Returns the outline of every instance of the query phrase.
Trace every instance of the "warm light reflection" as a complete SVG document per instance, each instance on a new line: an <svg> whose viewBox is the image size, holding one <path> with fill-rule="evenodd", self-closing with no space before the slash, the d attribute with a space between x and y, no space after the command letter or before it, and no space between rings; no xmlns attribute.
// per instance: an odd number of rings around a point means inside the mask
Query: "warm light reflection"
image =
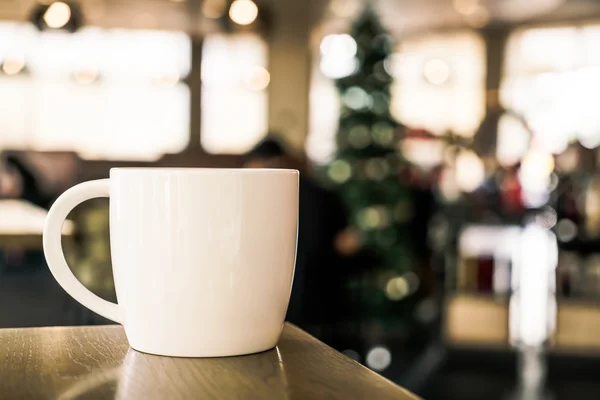
<svg viewBox="0 0 600 400"><path fill-rule="evenodd" d="M525 156L522 161L519 176L521 183L526 190L536 190L546 188L551 174L554 170L554 159L551 154L536 150L530 150Z"/></svg>
<svg viewBox="0 0 600 400"><path fill-rule="evenodd" d="M4 61L2 65L2 71L7 75L15 75L21 72L25 66L25 62L23 57L7 57Z"/></svg>
<svg viewBox="0 0 600 400"><path fill-rule="evenodd" d="M240 25L248 25L254 22L258 15L258 8L256 4L251 0L235 0L232 4L229 11L229 15L232 21Z"/></svg>
<svg viewBox="0 0 600 400"><path fill-rule="evenodd" d="M471 192L477 189L485 179L485 169L483 161L472 151L463 150L458 154L456 161L455 169L457 184L460 189L465 192Z"/></svg>
<svg viewBox="0 0 600 400"><path fill-rule="evenodd" d="M253 66L248 72L244 80L247 88L253 91L260 91L266 89L270 82L270 74L267 69L261 66Z"/></svg>
<svg viewBox="0 0 600 400"><path fill-rule="evenodd" d="M517 118L511 115L506 114L501 116L498 123L498 127L496 151L496 156L500 164L505 167L514 165L521 160L528 150L530 143L530 134L523 123Z"/></svg>
<svg viewBox="0 0 600 400"><path fill-rule="evenodd" d="M61 2L53 2L48 8L44 14L43 17L44 22L51 28L56 29L64 27L68 23L71 16L71 9L67 3Z"/></svg>
<svg viewBox="0 0 600 400"><path fill-rule="evenodd" d="M438 189L444 201L449 202L455 202L460 198L461 194L460 189L456 181L456 174L454 169L448 167L443 170L441 174Z"/></svg>
<svg viewBox="0 0 600 400"><path fill-rule="evenodd" d="M423 68L423 73L428 82L435 85L441 85L447 82L450 76L450 68L447 63L443 60L439 59L433 59L426 62Z"/></svg>
<svg viewBox="0 0 600 400"><path fill-rule="evenodd" d="M98 76L98 75L97 71L89 70L82 70L84 71L79 71L74 73L73 76L74 80L79 84L83 85L87 85L92 83L97 80Z"/></svg>
<svg viewBox="0 0 600 400"><path fill-rule="evenodd" d="M519 178L522 188L522 197L525 205L531 207L538 207L543 205L547 202L549 194L549 188L550 178L555 166L553 155L537 150L530 150L525 156L522 161L519 173Z"/></svg>
<svg viewBox="0 0 600 400"><path fill-rule="evenodd" d="M440 140L427 140L415 138L408 138L400 141L400 147L403 157L414 164L425 169L430 169L442 163L443 161L446 144Z"/></svg>

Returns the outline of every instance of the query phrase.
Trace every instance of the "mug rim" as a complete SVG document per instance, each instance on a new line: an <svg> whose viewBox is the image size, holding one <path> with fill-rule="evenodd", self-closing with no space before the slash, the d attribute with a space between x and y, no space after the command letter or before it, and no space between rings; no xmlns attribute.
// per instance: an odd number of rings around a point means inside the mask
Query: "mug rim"
<svg viewBox="0 0 600 400"><path fill-rule="evenodd" d="M183 167L110 167L110 173L115 172L141 172L154 173L152 172L161 173L185 173L189 174L206 173L271 173L300 174L297 169L259 168L205 168Z"/></svg>

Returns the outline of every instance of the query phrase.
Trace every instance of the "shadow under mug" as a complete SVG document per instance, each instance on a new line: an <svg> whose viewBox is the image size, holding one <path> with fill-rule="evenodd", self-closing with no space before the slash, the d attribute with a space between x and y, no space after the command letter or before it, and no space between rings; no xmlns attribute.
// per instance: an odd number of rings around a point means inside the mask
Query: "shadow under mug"
<svg viewBox="0 0 600 400"><path fill-rule="evenodd" d="M55 279L73 298L92 311L123 325L131 347L140 351L160 355L187 357L209 357L248 354L274 348L280 336L291 292L296 252L298 217L299 172L294 170L270 169L187 169L155 168L112 168L110 178L82 183L68 190L58 198L49 211L44 230L43 244L47 262ZM61 247L61 227L70 211L81 202L96 197L110 197L110 240L113 271L118 304L108 302L93 294L77 280L67 265Z"/></svg>

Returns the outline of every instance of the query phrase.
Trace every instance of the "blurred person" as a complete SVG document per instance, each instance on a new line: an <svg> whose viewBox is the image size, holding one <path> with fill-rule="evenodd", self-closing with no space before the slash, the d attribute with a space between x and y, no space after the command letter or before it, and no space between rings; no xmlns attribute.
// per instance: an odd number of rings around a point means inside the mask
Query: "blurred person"
<svg viewBox="0 0 600 400"><path fill-rule="evenodd" d="M310 178L304 161L287 150L283 143L271 136L261 142L247 154L246 168L277 168L298 169L300 173L298 246L294 282L286 320L308 329L312 326L331 322L342 295L340 285L341 280L339 274L341 259L336 248L336 242L342 243L345 252L351 252L352 243L339 237L346 226L347 220L343 206L337 195L321 187Z"/></svg>

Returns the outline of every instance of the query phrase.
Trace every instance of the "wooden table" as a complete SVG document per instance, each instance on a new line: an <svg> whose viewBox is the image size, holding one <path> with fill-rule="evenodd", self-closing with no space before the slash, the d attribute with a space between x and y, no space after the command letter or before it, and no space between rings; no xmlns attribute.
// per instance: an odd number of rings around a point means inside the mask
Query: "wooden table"
<svg viewBox="0 0 600 400"><path fill-rule="evenodd" d="M294 326L286 324L278 346L270 351L247 356L205 359L191 359L154 356L141 353L129 348L123 329L119 326L11 329L0 330L0 396L3 400L22 399L129 399L133 400L220 399L234 400L321 399L416 400L416 396L332 349Z"/></svg>
<svg viewBox="0 0 600 400"><path fill-rule="evenodd" d="M42 234L47 212L46 210L21 200L0 200L0 249L12 247L16 247L37 250L42 250ZM63 228L63 235L68 236L72 234L74 229L71 221L65 221Z"/></svg>

